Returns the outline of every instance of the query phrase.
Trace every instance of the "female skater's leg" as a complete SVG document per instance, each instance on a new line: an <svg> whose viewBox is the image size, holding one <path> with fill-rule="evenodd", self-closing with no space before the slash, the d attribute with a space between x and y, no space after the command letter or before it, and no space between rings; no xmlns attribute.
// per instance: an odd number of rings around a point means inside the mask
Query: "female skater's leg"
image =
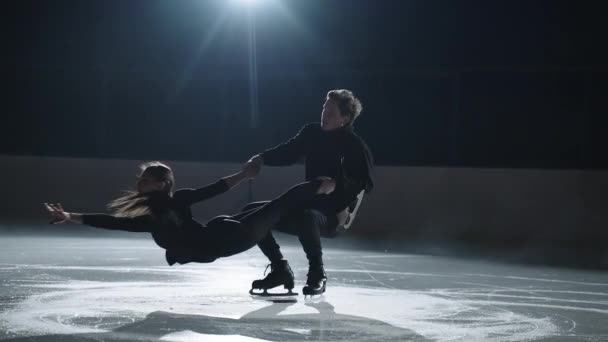
<svg viewBox="0 0 608 342"><path fill-rule="evenodd" d="M224 257L240 253L251 248L261 241L268 233L279 221L283 212L292 208L305 205L305 203L313 199L320 185L320 181L314 181L299 184L293 187L282 195L267 203L257 209L253 209L245 215L230 216L224 215L218 216L212 219L206 224L206 228L203 233L205 247L211 250L219 257ZM239 220L235 219L238 216Z"/></svg>
<svg viewBox="0 0 608 342"><path fill-rule="evenodd" d="M220 257L226 257L243 252L258 244L279 221L283 212L302 205L314 198L321 183L320 181L311 181L294 186L282 195L256 209L255 208L235 216L222 215L215 217L207 222L205 229L199 232L194 232L190 241L198 246L185 246L179 250L171 250L167 255L168 264L194 262L210 262Z"/></svg>
<svg viewBox="0 0 608 342"><path fill-rule="evenodd" d="M315 197L322 181L316 180L296 185L280 196L262 206L258 209L253 211L247 215L238 217L243 227L249 230L251 239L256 243L262 240L268 233L279 221L284 213L293 209L303 207Z"/></svg>

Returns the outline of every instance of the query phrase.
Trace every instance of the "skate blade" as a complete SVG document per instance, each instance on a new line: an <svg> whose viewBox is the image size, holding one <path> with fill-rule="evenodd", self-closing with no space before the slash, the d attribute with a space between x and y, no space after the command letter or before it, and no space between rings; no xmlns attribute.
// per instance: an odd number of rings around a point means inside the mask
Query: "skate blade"
<svg viewBox="0 0 608 342"><path fill-rule="evenodd" d="M252 300L257 301L270 302L276 304L293 304L298 303L298 297L294 296L258 296L253 295L252 297L251 295Z"/></svg>
<svg viewBox="0 0 608 342"><path fill-rule="evenodd" d="M293 290L288 290L288 292L278 293L271 293L266 290L262 290L262 292L258 292L254 291L257 289L251 289L249 292L250 295L258 297L291 297L298 296L298 293L291 291Z"/></svg>
<svg viewBox="0 0 608 342"><path fill-rule="evenodd" d="M318 294L308 294L304 295L304 300L306 304L314 304L321 303L326 301L326 298L325 293L322 293Z"/></svg>

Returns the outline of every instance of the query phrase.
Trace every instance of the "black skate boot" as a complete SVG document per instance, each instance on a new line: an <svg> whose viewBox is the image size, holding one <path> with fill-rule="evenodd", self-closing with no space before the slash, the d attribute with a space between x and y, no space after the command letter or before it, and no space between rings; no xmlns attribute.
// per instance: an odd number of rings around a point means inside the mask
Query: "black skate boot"
<svg viewBox="0 0 608 342"><path fill-rule="evenodd" d="M264 279L254 280L252 283L252 288L249 294L261 296L294 296L298 294L293 292L294 284L294 275L287 261L286 260L282 260L276 263L272 263L266 268L270 267L271 271ZM285 293L268 293L267 290L282 285L289 291ZM253 290L264 290L261 292L256 292Z"/></svg>
<svg viewBox="0 0 608 342"><path fill-rule="evenodd" d="M306 297L306 295L319 295L325 293L326 288L327 277L322 265L317 267L309 267L309 271L307 275L307 280L306 284L303 289L303 293Z"/></svg>

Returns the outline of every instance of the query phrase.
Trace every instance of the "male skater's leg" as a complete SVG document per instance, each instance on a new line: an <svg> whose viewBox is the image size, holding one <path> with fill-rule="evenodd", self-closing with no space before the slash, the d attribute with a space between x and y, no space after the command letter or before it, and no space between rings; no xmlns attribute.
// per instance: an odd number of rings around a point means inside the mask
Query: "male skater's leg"
<svg viewBox="0 0 608 342"><path fill-rule="evenodd" d="M247 215L238 214L237 216L243 224L254 232L265 234L254 237L263 253L270 261L271 272L265 278L253 281L251 293L255 289L261 289L265 291L272 288L282 285L291 292L294 286L294 275L287 261L283 259L280 247L272 234L271 229L282 223L282 219L287 213L291 212L296 208L300 208L313 198L319 188L317 180L299 185L291 189L277 200L274 200L268 203L254 203L244 208L244 212L252 212ZM267 210L272 217L269 219L262 218ZM280 208L277 212L274 202L280 204ZM279 216L275 216L278 212Z"/></svg>
<svg viewBox="0 0 608 342"><path fill-rule="evenodd" d="M309 268L307 276L307 282L302 292L306 295L313 295L325 293L327 277L323 265L321 235L326 236L325 232L331 229L338 222L320 211L313 209L305 209L291 215L290 216L289 222L293 229L297 230L297 235L305 253L309 263Z"/></svg>
<svg viewBox="0 0 608 342"><path fill-rule="evenodd" d="M314 295L324 293L327 279L323 266L321 236L332 237L336 235L327 233L334 230L337 223L335 219L330 218L318 210L302 209L295 209L284 214L275 229L288 234L297 235L309 262L309 269L304 294ZM263 279L254 281L252 287L256 289L266 289L293 282L293 274L286 260L285 261L279 247L270 230L267 235L257 244L271 262L271 272Z"/></svg>
<svg viewBox="0 0 608 342"><path fill-rule="evenodd" d="M265 278L252 281L252 289L258 289L267 290L282 285L286 288L290 289L294 287L294 274L289 265L288 261L284 259L279 246L274 237L270 230L265 237L258 243L258 246L263 253L270 261L269 268L270 266L270 272L263 277ZM278 225L282 224L280 220Z"/></svg>
<svg viewBox="0 0 608 342"><path fill-rule="evenodd" d="M258 243L259 248L268 259L271 263L275 263L279 262L284 258L280 250L280 247L274 238L271 231L274 227L270 227L270 229L265 237L261 239ZM271 201L260 201L250 203L243 208L241 213L233 216L234 218L238 220L247 215L253 211L270 202ZM277 225L281 225L281 219Z"/></svg>
<svg viewBox="0 0 608 342"><path fill-rule="evenodd" d="M276 225L270 228L265 236L258 242L258 246L262 252L268 259L271 263L267 266L266 271L270 266L270 271L267 275L264 271L265 278L252 281L252 290L257 289L265 290L274 288L282 285L287 289L291 290L294 286L294 274L287 260L285 260L279 246L272 233L273 228L286 226L283 218L290 214L283 213L282 217ZM268 201L262 202L254 202L249 204L243 208L243 213L237 215L240 215L265 205Z"/></svg>
<svg viewBox="0 0 608 342"><path fill-rule="evenodd" d="M279 263L286 262L283 258L280 248L273 235L271 230L277 227L271 227L267 234L258 242L258 246L263 253L269 260L271 264L278 265ZM234 215L234 219L239 219L247 215L253 211L270 202L271 201L260 201L250 203L243 208L241 213ZM280 219L277 225L282 226L283 224L281 223L282 219Z"/></svg>
<svg viewBox="0 0 608 342"><path fill-rule="evenodd" d="M276 241L271 231L277 227L269 227L271 228L266 235L258 242L258 246L262 252L268 259L270 263L267 267L271 267L271 271L267 274L264 272L265 278L252 281L252 289L258 289L267 290L282 285L286 288L293 288L294 280L294 276L287 260L285 260L281 252L280 247ZM262 201L260 202L253 202L245 206L240 214L235 215L236 218L244 216L253 210L255 210L268 203L270 201ZM278 225L283 227L282 219L280 219Z"/></svg>

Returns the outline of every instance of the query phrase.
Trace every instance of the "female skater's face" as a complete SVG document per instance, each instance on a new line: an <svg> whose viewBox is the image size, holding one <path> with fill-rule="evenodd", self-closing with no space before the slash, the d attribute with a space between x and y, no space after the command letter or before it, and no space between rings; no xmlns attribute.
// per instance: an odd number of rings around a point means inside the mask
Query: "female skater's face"
<svg viewBox="0 0 608 342"><path fill-rule="evenodd" d="M160 181L152 177L148 176L141 176L138 180L136 184L137 190L140 193L145 193L163 190L165 186L165 182Z"/></svg>
<svg viewBox="0 0 608 342"><path fill-rule="evenodd" d="M321 119L321 128L326 131L333 130L344 126L347 122L348 118L342 116L341 112L336 102L330 99L326 99L323 107Z"/></svg>

